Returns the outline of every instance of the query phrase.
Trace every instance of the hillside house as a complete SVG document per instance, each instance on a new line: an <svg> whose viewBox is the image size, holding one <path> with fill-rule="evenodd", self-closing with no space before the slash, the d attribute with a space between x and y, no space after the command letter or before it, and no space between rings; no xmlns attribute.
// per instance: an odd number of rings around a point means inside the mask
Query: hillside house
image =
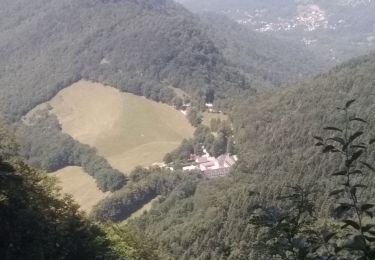
<svg viewBox="0 0 375 260"><path fill-rule="evenodd" d="M201 172L204 177L210 178L223 177L228 175L235 164L238 160L238 157L235 155L233 156L229 154L225 154L218 157L219 158L212 157L208 154L206 150L204 150L204 156L195 156L195 162L193 165L187 166L182 169L185 171L192 171L197 170Z"/></svg>

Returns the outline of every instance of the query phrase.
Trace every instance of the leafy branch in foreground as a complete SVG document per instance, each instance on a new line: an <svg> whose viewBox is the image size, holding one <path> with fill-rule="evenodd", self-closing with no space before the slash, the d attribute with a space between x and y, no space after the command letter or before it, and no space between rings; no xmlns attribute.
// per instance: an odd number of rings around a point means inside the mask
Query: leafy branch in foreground
<svg viewBox="0 0 375 260"><path fill-rule="evenodd" d="M362 195L367 188L363 180L366 174L375 173L375 167L367 160L366 156L371 145L375 144L375 139L365 140L367 121L355 115L350 109L356 100L351 100L342 108L338 108L343 117L342 125L325 127L324 130L329 133L328 137L315 136L317 146L322 148L323 154L333 154L332 159L339 162L339 166L331 175L337 182L339 186L330 192L330 196L336 198L337 204L334 209L335 218L342 222L341 227L327 227L327 223L321 222L315 217L316 213L312 197L315 192L299 186L291 187L286 196L279 197L278 203L283 207L256 207L251 222L259 230L258 241L254 244L258 259L284 259L303 260L307 259L322 260L375 260L375 225L373 219L375 206L364 199ZM318 227L322 224L326 225L323 230Z"/></svg>
<svg viewBox="0 0 375 260"><path fill-rule="evenodd" d="M366 217L373 221L375 205L363 200L360 195L367 187L363 182L363 175L370 173L375 174L375 168L366 159L366 155L369 147L375 143L374 139L367 141L364 140L364 130L367 124L366 120L355 116L350 109L356 100L351 100L346 103L344 107L338 109L342 114L344 123L342 127L333 126L325 127L324 130L332 134L329 138L325 138L317 136L314 137L317 141L316 145L323 147L322 152L326 154L330 153L337 154L342 161L342 165L334 172L330 175L339 179L339 187L331 192L330 196L336 197L338 204L335 208L336 217L340 219L343 224L341 228L345 235L340 239L333 233L326 242L328 242L336 237L336 241L329 244L331 249L335 252L331 254L332 259L351 259L366 260L375 259L375 224L366 224Z"/></svg>
<svg viewBox="0 0 375 260"><path fill-rule="evenodd" d="M283 208L271 207L259 209L253 216L250 222L258 228L260 232L264 232L256 244L255 247L257 254L257 259L314 259L315 254L314 249L319 247L324 243L321 239L320 234L314 227L317 218L314 215L315 209L312 197L314 191L300 186L289 187L287 195L278 197L278 200L285 205Z"/></svg>

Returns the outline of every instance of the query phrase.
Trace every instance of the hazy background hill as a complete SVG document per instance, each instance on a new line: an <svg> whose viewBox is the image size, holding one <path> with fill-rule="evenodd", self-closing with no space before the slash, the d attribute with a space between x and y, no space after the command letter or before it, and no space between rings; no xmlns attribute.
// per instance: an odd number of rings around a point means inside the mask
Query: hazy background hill
<svg viewBox="0 0 375 260"><path fill-rule="evenodd" d="M155 99L168 99L168 94L162 93L161 88L170 84L202 97L207 89L212 88L223 92L233 88L247 88L262 84L269 85L275 83L280 84L290 79L300 79L302 75L310 75L316 67L304 62L303 49L296 51L291 48L281 50L279 43L254 34L245 39L241 38L240 29L234 27L230 35L224 35L228 32L227 25L223 32L217 24L208 30L204 29L200 21L180 5L168 0L151 1L147 0L139 1L124 0L118 1L67 0L61 1L48 1L38 0L31 2L25 0L5 1L0 2L0 76L1 110L7 119L17 120L35 106L51 98L61 89L82 78L111 84L123 90ZM278 63L276 75L270 75L275 68L269 65L280 58L293 60L293 64ZM245 49L251 54L240 55L242 50L235 50L237 40L240 46L251 46ZM228 39L229 43L223 51L221 44ZM267 40L267 47L263 47ZM247 60L238 59L242 57Z"/></svg>
<svg viewBox="0 0 375 260"><path fill-rule="evenodd" d="M282 84L292 83L301 80L306 79L328 68L328 64L325 64L322 59L318 58L311 51L295 42L287 40L281 40L277 38L257 32L252 31L250 28L238 24L224 15L211 13L203 13L199 15L200 18L208 35L215 43L229 62L238 68L251 79L256 79L260 82L265 82L272 86L278 86ZM262 84L259 84L258 88L263 88Z"/></svg>
<svg viewBox="0 0 375 260"><path fill-rule="evenodd" d="M289 88L254 97L244 97L241 101L237 99L237 105L232 114L241 163L232 176L214 181L182 185L146 215L133 222L134 227L154 237L157 241L165 259L254 259L252 241L256 240L258 235L249 221L251 214L250 208L259 203L270 206L275 205L275 198L287 190L287 186L295 184L313 186L319 191L314 199L321 218L332 217L332 202L328 194L335 182L328 180L337 162L333 156L322 156L319 148L314 146L313 135L321 135L323 126L341 124L336 108L352 98L357 99L353 112L369 121L367 137L373 137L375 124L374 109L375 55L369 55L352 61L316 78ZM369 187L366 197L370 200L375 189L374 177L370 174L365 176L365 182ZM374 149L368 155L370 162L375 159ZM250 197L252 191L260 192L259 197Z"/></svg>
<svg viewBox="0 0 375 260"><path fill-rule="evenodd" d="M370 0L356 0L352 1L340 0L329 1L311 0L304 1L296 0L286 0L282 1L272 0L261 1L261 0L250 1L244 0L210 0L206 1L188 0L177 0L195 12L208 11L224 14L241 24L243 24L254 30L270 35L288 39L293 41L297 44L301 44L313 51L319 56L324 57L332 64L336 64L353 57L366 53L367 49L374 49L375 32L374 23L375 2Z"/></svg>

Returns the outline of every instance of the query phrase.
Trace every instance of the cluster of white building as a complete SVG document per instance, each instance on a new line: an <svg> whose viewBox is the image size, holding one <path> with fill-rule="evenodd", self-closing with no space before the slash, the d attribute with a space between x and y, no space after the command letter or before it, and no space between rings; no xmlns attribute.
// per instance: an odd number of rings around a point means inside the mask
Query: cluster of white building
<svg viewBox="0 0 375 260"><path fill-rule="evenodd" d="M201 171L202 175L208 178L212 178L221 177L227 176L231 170L238 160L238 157L235 155L225 154L218 157L217 158L210 156L208 152L204 149L204 155L200 156L195 156L194 164L184 167L183 166L183 171Z"/></svg>

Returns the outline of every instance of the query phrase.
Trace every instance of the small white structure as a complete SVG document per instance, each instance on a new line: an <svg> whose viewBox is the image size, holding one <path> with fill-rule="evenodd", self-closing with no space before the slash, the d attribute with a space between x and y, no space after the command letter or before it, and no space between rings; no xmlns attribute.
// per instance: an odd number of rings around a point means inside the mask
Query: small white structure
<svg viewBox="0 0 375 260"><path fill-rule="evenodd" d="M238 157L236 155L232 156L230 154L226 154L222 155L217 158L210 156L206 149L203 149L204 154L201 156L195 156L195 163L189 166L183 167L183 171L192 171L197 170L201 171L203 176L210 178L223 177L228 175L233 167L236 163L238 161Z"/></svg>

